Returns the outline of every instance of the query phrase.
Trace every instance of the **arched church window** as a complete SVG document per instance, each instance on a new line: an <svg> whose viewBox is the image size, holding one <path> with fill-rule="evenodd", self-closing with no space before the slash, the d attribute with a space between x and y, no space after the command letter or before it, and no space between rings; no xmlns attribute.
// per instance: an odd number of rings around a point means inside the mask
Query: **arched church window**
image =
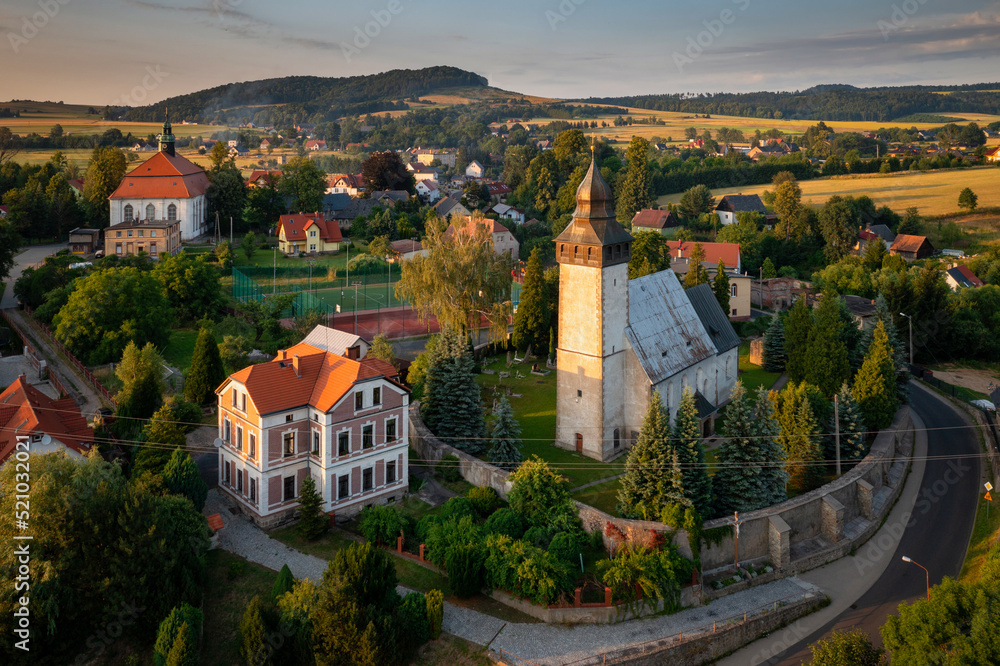
<svg viewBox="0 0 1000 666"><path fill-rule="evenodd" d="M177 219L177 206L172 203L168 207L168 213L167 220L173 221Z"/></svg>
<svg viewBox="0 0 1000 666"><path fill-rule="evenodd" d="M145 211L145 219L150 220L155 219L155 208L153 204L147 204Z"/></svg>
<svg viewBox="0 0 1000 666"><path fill-rule="evenodd" d="M579 258L580 251L580 247L577 245L578 246L574 246L574 259Z"/></svg>
<svg viewBox="0 0 1000 666"><path fill-rule="evenodd" d="M132 221L134 218L134 210L131 204L129 204L124 207L123 217L123 221L128 222Z"/></svg>
<svg viewBox="0 0 1000 666"><path fill-rule="evenodd" d="M560 244L560 255L564 255L566 251L566 247L565 244Z"/></svg>

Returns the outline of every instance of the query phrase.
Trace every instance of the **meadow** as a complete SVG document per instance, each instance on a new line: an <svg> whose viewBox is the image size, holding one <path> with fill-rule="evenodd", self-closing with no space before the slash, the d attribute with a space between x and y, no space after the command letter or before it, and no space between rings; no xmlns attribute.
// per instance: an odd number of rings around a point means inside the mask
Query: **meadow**
<svg viewBox="0 0 1000 666"><path fill-rule="evenodd" d="M877 174L861 174L820 178L800 182L803 203L821 207L832 195L849 196L867 195L879 206L885 205L900 213L910 207L916 207L922 216L946 215L959 211L957 203L959 192L965 187L970 187L978 196L979 208L1000 207L1000 169L990 166L970 168ZM728 194L761 194L773 186L766 184L712 190L713 195L718 199ZM680 201L682 193L660 196L657 201L661 206Z"/></svg>

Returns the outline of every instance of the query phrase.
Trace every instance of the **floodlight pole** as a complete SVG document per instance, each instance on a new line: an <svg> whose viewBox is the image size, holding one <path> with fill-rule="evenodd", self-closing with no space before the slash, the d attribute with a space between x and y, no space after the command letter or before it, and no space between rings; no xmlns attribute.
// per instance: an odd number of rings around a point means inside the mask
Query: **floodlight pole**
<svg viewBox="0 0 1000 666"><path fill-rule="evenodd" d="M909 362L912 367L914 361L913 338L912 321L912 317L901 312L899 314L904 317L908 319L909 327Z"/></svg>

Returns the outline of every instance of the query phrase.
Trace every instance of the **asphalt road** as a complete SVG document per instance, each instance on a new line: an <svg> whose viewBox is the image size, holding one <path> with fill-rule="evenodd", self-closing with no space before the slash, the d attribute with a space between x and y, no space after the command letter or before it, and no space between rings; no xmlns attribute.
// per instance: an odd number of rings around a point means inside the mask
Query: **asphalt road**
<svg viewBox="0 0 1000 666"><path fill-rule="evenodd" d="M920 491L913 510L913 515L886 570L870 589L847 611L766 664L797 665L810 662L811 652L808 646L836 629L842 631L858 628L870 635L875 646L882 645L880 628L890 614L896 614L898 604L926 596L926 574L920 567L901 561L904 554L929 569L931 586L939 583L944 576L957 577L961 569L974 522L980 487L980 462L978 458L953 460L928 460ZM980 451L977 435L943 398L914 382L911 386L912 408L923 420L928 431L928 456L978 455Z"/></svg>

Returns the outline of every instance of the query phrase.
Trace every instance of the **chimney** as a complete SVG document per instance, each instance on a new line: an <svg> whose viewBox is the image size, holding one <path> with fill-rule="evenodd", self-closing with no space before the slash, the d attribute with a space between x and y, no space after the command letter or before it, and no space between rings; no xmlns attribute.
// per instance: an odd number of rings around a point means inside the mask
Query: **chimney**
<svg viewBox="0 0 1000 666"><path fill-rule="evenodd" d="M346 349L346 357L351 360L359 360L360 352L360 348L359 344L354 346Z"/></svg>
<svg viewBox="0 0 1000 666"><path fill-rule="evenodd" d="M282 349L281 349L277 351L277 357L279 361L285 361L286 359L286 350Z"/></svg>
<svg viewBox="0 0 1000 666"><path fill-rule="evenodd" d="M297 376L297 377L301 378L300 367L299 368L300 356L297 354L295 354L292 359L293 367Z"/></svg>

